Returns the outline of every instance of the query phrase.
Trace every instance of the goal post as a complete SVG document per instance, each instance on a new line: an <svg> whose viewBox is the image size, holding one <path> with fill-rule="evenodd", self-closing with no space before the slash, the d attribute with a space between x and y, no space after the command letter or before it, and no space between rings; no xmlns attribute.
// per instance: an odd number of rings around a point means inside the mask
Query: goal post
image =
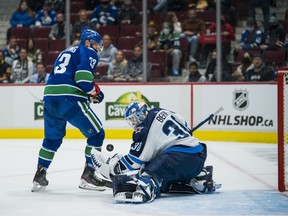
<svg viewBox="0 0 288 216"><path fill-rule="evenodd" d="M283 68L278 70L277 81L277 89L278 97L277 95L278 115L278 170L278 190L281 192L288 191L288 68Z"/></svg>

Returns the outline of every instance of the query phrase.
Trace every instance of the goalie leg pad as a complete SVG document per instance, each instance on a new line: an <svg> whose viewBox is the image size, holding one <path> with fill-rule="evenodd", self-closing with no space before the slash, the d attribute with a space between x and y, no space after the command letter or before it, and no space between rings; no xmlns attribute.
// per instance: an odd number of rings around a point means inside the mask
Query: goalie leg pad
<svg viewBox="0 0 288 216"><path fill-rule="evenodd" d="M115 175L113 178L113 195L118 194L116 193L127 192L134 192L136 189L137 185L135 181L130 177L132 176L125 175Z"/></svg>
<svg viewBox="0 0 288 216"><path fill-rule="evenodd" d="M116 175L113 180L113 199L119 202L141 203L148 202L152 202L160 192L159 185L155 183L155 181L149 176L141 176L139 174L131 176L123 175Z"/></svg>

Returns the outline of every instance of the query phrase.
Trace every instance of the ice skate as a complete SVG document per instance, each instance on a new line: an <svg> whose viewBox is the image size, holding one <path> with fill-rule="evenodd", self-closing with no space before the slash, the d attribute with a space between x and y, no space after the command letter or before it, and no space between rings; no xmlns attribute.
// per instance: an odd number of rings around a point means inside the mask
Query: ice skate
<svg viewBox="0 0 288 216"><path fill-rule="evenodd" d="M213 166L206 166L205 168L204 166L204 171L205 169L207 174L206 178L206 182L204 182L204 186L206 187L208 192L212 192L216 190L216 189L220 189L222 185L223 184L215 184L217 183L213 181Z"/></svg>
<svg viewBox="0 0 288 216"><path fill-rule="evenodd" d="M208 166L204 167L200 174L195 178L191 179L190 183L188 184L197 192L195 193L213 192L217 189L220 189L222 185L223 184L218 184L214 181L213 180L213 166Z"/></svg>
<svg viewBox="0 0 288 216"><path fill-rule="evenodd" d="M104 191L106 188L106 183L95 175L94 172L95 172L94 170L90 170L86 168L85 168L81 177L81 182L79 186L79 188L89 190Z"/></svg>
<svg viewBox="0 0 288 216"><path fill-rule="evenodd" d="M41 191L45 190L47 185L48 185L49 181L46 178L46 170L42 165L38 165L37 170L33 179L33 186L31 191L34 192Z"/></svg>

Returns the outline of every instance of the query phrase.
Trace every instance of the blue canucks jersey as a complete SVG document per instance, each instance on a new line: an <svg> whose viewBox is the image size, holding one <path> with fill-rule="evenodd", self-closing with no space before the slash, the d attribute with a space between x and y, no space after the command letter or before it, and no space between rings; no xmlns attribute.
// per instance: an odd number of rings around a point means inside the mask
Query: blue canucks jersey
<svg viewBox="0 0 288 216"><path fill-rule="evenodd" d="M186 121L182 117L175 113L165 109L159 108L155 108L150 110L147 116L143 122L136 128L133 134L133 142L130 148L129 154L122 156L119 162L121 171L124 172L139 169L141 165L149 162L159 155L165 153L173 151L189 153L195 153L203 151L203 146L200 144L198 139L192 136L191 131L187 126Z"/></svg>
<svg viewBox="0 0 288 216"><path fill-rule="evenodd" d="M243 31L241 35L240 44L240 45L243 49L244 50L249 50L257 48L262 44L265 42L265 34L259 29L254 30L256 31L251 32L248 30Z"/></svg>
<svg viewBox="0 0 288 216"><path fill-rule="evenodd" d="M93 91L94 87L93 78L94 78L93 73L98 63L98 55L96 51L92 48L81 45L77 46L70 47L60 53L55 62L51 73L44 91L44 101L51 100L60 100L67 99L77 101L87 101L87 94L89 94Z"/></svg>

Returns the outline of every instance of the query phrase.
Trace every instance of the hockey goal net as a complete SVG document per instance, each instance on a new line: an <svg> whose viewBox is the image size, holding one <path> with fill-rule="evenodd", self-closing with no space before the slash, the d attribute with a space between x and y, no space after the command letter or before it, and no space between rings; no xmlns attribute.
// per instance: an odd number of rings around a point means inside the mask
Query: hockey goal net
<svg viewBox="0 0 288 216"><path fill-rule="evenodd" d="M284 191L288 191L288 68L284 68L286 69L279 69L277 77L278 87L278 187L279 191L283 192Z"/></svg>

